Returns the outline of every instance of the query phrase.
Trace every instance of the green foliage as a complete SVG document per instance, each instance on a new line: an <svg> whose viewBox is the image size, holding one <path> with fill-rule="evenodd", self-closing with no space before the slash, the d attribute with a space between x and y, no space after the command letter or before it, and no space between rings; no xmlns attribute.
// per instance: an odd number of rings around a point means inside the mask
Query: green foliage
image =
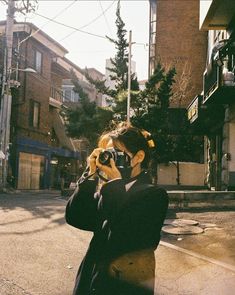
<svg viewBox="0 0 235 295"><path fill-rule="evenodd" d="M120 1L118 1L118 3L116 13L116 17L117 36L117 40L111 39L113 38L107 37L109 41L115 44L115 49L116 47L117 52L114 59L111 59L111 64L114 66L110 68L106 68L110 71L114 74L110 76L110 79L115 81L116 83L115 87L117 91L117 92L128 89L127 88L127 83L128 61L128 53L127 51L128 43L126 39L126 35L125 24L122 19L120 13Z"/></svg>
<svg viewBox="0 0 235 295"><path fill-rule="evenodd" d="M150 131L157 145L153 152L155 163L174 161L190 161L194 159L198 159L203 142L191 134L189 124L186 115L186 111L181 109L172 109L169 107L172 94L172 88L175 81L176 69L173 67L167 70L158 62L152 76L146 82L144 90L140 90L137 79L133 73L131 77L131 123L136 126ZM91 84L95 86L98 92L107 95L110 103L110 110L99 108L94 104L88 101L77 81L73 79L75 89L79 94L81 98L81 106L74 111L67 111L69 121L68 130L71 135L77 137L84 136L94 143L104 128L109 125L112 120L119 121L126 120L127 104L128 57L125 25L120 16L120 2L119 0L116 13L117 40L107 37L115 46L117 51L115 56L111 61L113 67L109 68L111 80L115 81L115 89L111 89L105 85L105 81L95 80L90 77L88 73L85 73L86 77Z"/></svg>
<svg viewBox="0 0 235 295"><path fill-rule="evenodd" d="M72 79L74 86L74 91L78 93L80 98L80 104L75 109L71 108L63 108L63 114L66 119L66 128L69 135L74 138L87 138L92 148L93 147L96 146L97 140L101 133L102 133L105 125L106 127L112 119L113 115L112 111L108 109L98 107L95 102L90 102L87 94L82 88L79 84L79 81L72 71Z"/></svg>
<svg viewBox="0 0 235 295"><path fill-rule="evenodd" d="M152 135L156 144L156 146L153 152L154 156L155 164L160 163L167 163L171 161L200 161L200 155L202 151L203 143L202 137L194 136L191 132L190 125L187 117L187 113L185 109L169 108L169 104L172 93L172 87L175 82L174 78L176 74L175 67L171 68L167 71L163 68L159 62L158 62L155 70L153 74L146 83L146 88L141 94L142 98L145 98L145 100L140 101L142 112L132 117L132 124L149 131Z"/></svg>
<svg viewBox="0 0 235 295"><path fill-rule="evenodd" d="M108 95L107 102L109 102L114 113L114 120L126 120L128 88L128 43L126 39L126 35L125 24L122 19L120 13L120 1L118 1L116 13L116 17L117 38L116 40L106 36L108 40L114 44L117 51L115 57L111 59L112 68L106 68L111 72L110 76L110 80L115 81L115 89L111 89L105 86L106 81L101 81L92 79L87 72L85 73L86 77L91 84L95 86L99 93L103 94ZM131 96L132 106L135 110L135 101L138 97L135 92L139 91L139 84L136 77L134 73L131 76Z"/></svg>

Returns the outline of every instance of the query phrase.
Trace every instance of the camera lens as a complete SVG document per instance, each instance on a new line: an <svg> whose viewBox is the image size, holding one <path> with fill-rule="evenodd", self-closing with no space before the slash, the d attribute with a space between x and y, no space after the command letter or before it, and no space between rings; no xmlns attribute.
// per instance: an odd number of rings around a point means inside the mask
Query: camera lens
<svg viewBox="0 0 235 295"><path fill-rule="evenodd" d="M112 153L110 151L104 150L106 151L101 152L99 156L99 162L103 165L108 165L110 164L110 160L112 157Z"/></svg>

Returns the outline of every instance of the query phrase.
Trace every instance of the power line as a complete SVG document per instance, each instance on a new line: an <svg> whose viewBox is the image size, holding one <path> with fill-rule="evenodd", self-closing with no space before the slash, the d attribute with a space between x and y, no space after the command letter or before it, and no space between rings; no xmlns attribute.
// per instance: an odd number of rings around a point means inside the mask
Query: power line
<svg viewBox="0 0 235 295"><path fill-rule="evenodd" d="M92 24L93 23L105 14L113 5L117 0L115 0L110 4L112 5L109 5L103 12L103 8L102 10L102 14L100 14L88 23L78 28L76 28L78 29L70 33L61 39L60 38L59 42L64 40L69 37L73 34L78 30L80 30Z"/></svg>
<svg viewBox="0 0 235 295"><path fill-rule="evenodd" d="M92 33L82 30L81 30L78 28L68 25L65 24L60 22L56 21L55 20L48 17L42 15L38 13L34 12L34 14L43 18L50 20L50 21L63 26L74 30L83 33L97 37L104 39L108 40L107 39L105 36L103 36L96 34Z"/></svg>
<svg viewBox="0 0 235 295"><path fill-rule="evenodd" d="M64 8L57 14L51 19L49 20L45 23L33 33L28 36L24 39L19 42L19 45L27 40L31 37L38 33L38 32L42 30L42 28L46 26L49 22L54 21L56 18L67 10L78 1L76 0L74 0L74 1ZM34 14L36 14L35 11Z"/></svg>
<svg viewBox="0 0 235 295"><path fill-rule="evenodd" d="M77 29L80 30L84 28L87 27L92 24L98 19L102 16L103 16L103 14L109 10L117 0L115 0L111 3L112 4L108 6L102 14L100 14L97 16L92 20L88 23L84 25ZM78 31L76 30L72 32L67 35L58 41L60 42L64 40L72 35Z"/></svg>
<svg viewBox="0 0 235 295"><path fill-rule="evenodd" d="M105 13L107 10L104 11L103 8L101 1L102 0L99 0L99 4L101 8L102 12L102 16L103 15L107 26L111 35L112 35L112 31L106 16ZM113 1L112 5L114 3Z"/></svg>

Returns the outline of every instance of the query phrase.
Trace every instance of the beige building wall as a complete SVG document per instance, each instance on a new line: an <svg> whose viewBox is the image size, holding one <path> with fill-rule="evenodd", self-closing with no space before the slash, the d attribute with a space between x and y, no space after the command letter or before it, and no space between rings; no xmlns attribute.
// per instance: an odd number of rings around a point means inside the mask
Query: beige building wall
<svg viewBox="0 0 235 295"><path fill-rule="evenodd" d="M180 184L184 186L204 186L205 184L206 172L205 168L205 164L193 163L180 162L179 164L180 178ZM161 185L177 185L177 180L176 182L177 174L176 165L172 163L167 164L169 165L164 164L160 164L158 167L158 184Z"/></svg>

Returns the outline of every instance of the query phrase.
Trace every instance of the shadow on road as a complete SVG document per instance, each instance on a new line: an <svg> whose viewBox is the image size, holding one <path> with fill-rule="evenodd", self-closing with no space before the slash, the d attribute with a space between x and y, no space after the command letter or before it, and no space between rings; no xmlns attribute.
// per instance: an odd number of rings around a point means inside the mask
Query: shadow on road
<svg viewBox="0 0 235 295"><path fill-rule="evenodd" d="M58 195L46 194L35 194L26 193L28 194L4 195L0 195L0 209L2 212L0 215L0 235L22 235L43 231L46 229L51 229L65 224L64 213L65 211L66 201L59 199ZM42 220L39 224L36 220Z"/></svg>

